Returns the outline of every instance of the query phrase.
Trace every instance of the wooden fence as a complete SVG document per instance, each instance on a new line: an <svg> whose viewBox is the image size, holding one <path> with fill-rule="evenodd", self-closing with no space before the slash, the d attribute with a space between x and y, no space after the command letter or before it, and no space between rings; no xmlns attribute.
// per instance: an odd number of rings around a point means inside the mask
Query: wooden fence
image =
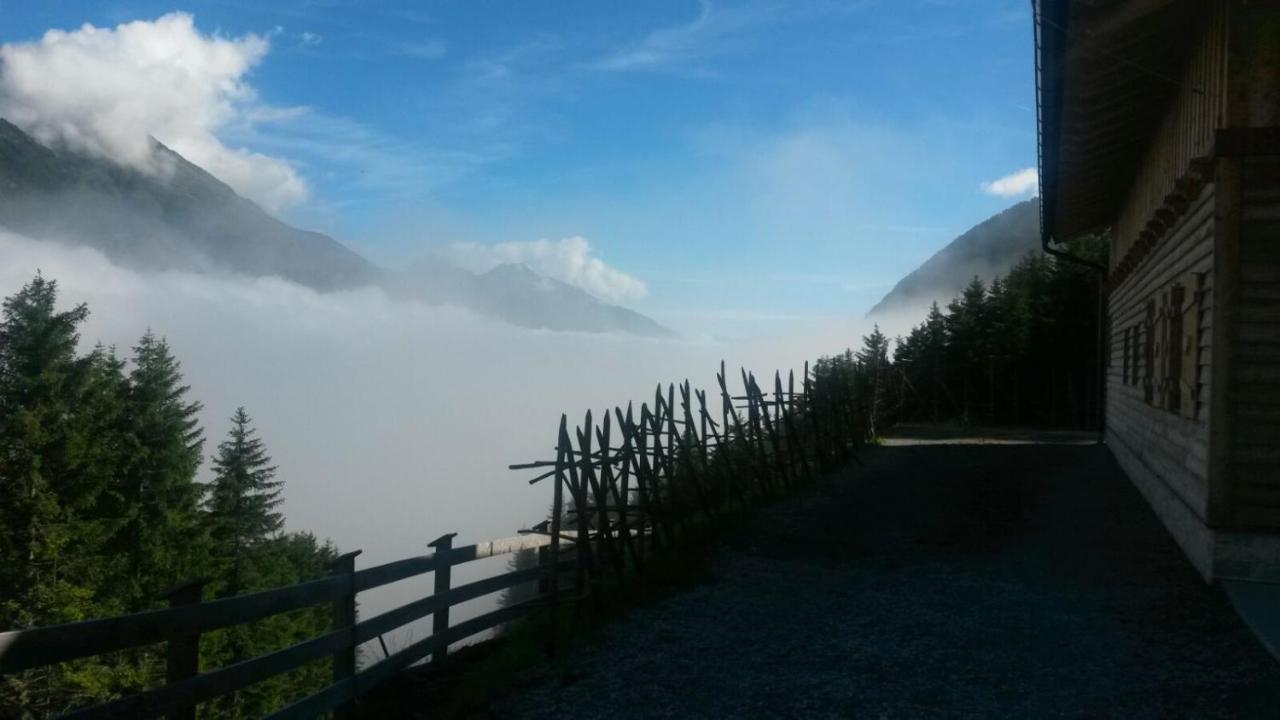
<svg viewBox="0 0 1280 720"><path fill-rule="evenodd" d="M792 377L775 374L772 392L765 392L752 374L742 371L742 394L730 394L723 364L718 374L719 408L687 382L657 389L652 403L605 412L597 424L589 411L583 424L570 433L566 415L561 417L554 460L512 465L510 469L539 471L530 484L553 478L551 518L516 537L453 548L453 533L432 542L433 553L356 571L357 550L335 559L328 576L310 582L202 603L203 581L192 582L168 592L169 608L104 619L0 633L0 675L165 642L167 660L165 685L67 714L67 718L152 717L195 718L198 705L324 658L332 658L332 684L274 714L271 718L351 717L358 696L420 660L444 661L449 645L572 598L584 599L609 578L624 586L630 577L642 577L647 559L678 544L689 530L715 521L718 516L776 496L813 481L819 472L847 460L866 436L853 373L828 360L810 373L807 363L799 392ZM332 632L268 654L199 673L199 647L201 634L327 603L333 610ZM356 612L358 593L427 573L434 573L434 593L373 617L360 620ZM430 614L433 633L364 668L357 667L357 647ZM537 550L538 563L456 587L450 584L453 566L523 550ZM451 625L450 609L458 604L531 582L539 584L536 597ZM548 644L554 652L557 613L550 613ZM561 591L562 574L574 578L573 595Z"/></svg>
<svg viewBox="0 0 1280 720"><path fill-rule="evenodd" d="M857 396L858 380L851 361L825 361L812 374L807 363L799 392L793 374L774 373L772 393L764 390L753 374L741 369L742 394L731 394L723 362L717 375L718 404L686 382L656 388L651 405L616 407L596 421L588 411L582 425L570 432L567 416L561 415L555 459L514 465L510 469L540 471L529 483L555 478L550 519L534 528L551 536L548 551L557 557L567 528L586 541L573 543L576 554L576 596L585 597L609 576L624 585L630 575L643 575L647 555L677 544L687 529L712 523L726 511L733 512L812 482L819 473L846 462L865 439L867 424ZM553 576L548 584L548 602L557 602L558 578Z"/></svg>

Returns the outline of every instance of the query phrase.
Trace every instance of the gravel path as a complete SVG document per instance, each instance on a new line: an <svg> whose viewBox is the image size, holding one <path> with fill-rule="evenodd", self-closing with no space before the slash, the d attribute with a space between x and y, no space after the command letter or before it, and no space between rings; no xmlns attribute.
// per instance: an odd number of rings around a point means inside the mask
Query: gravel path
<svg viewBox="0 0 1280 720"><path fill-rule="evenodd" d="M497 714L523 718L922 717L1110 717L1125 718L1280 717L1280 667L1247 631L1220 590L1203 584L1103 447L1078 444L1038 444L1025 438L950 443L931 437L922 443L900 440L864 453L865 467L842 473L827 487L760 513L750 530L724 542L714 562L714 580L631 614L607 628L602 642L568 659L563 681L539 684L506 701Z"/></svg>

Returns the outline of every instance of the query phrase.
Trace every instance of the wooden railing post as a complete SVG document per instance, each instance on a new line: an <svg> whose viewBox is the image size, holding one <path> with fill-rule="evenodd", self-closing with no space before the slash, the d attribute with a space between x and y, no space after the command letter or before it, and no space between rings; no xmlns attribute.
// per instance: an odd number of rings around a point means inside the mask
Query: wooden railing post
<svg viewBox="0 0 1280 720"><path fill-rule="evenodd" d="M438 596L449 591L451 586L451 558L452 542L457 533L447 533L429 544L435 551L436 556L441 559L434 571L434 594ZM433 612L433 636L441 637L449 630L449 606L445 605ZM437 664L441 663L446 659L448 650L447 643L442 643L433 651L432 662Z"/></svg>
<svg viewBox="0 0 1280 720"><path fill-rule="evenodd" d="M553 537L546 555L550 558L549 575L544 575L547 580L547 597L550 604L550 616L547 626L547 655L551 657L556 656L559 633L559 561L562 557L558 547L561 540L561 517L564 511L564 483L568 482L564 468L566 453L564 449L564 438L568 433L568 416L562 413L556 441L556 474L553 479L557 486L552 489L552 518L550 528Z"/></svg>
<svg viewBox="0 0 1280 720"><path fill-rule="evenodd" d="M333 602L333 629L338 630L355 626L357 619L357 611L355 577L355 559L362 551L357 550L339 556L330 563L330 573L334 575L346 575L350 580L348 591ZM353 639L352 644L340 650L333 655L332 679L335 684L356 676L356 647ZM354 699L335 707L334 714L335 720L347 720L354 716Z"/></svg>
<svg viewBox="0 0 1280 720"><path fill-rule="evenodd" d="M168 639L166 653L166 684L171 685L196 676L199 672L199 633L184 635L176 635ZM202 595L207 578L199 578L161 593L160 597L168 600L170 607L198 604L202 601ZM167 720L196 720L196 706L192 706L171 712L166 716Z"/></svg>

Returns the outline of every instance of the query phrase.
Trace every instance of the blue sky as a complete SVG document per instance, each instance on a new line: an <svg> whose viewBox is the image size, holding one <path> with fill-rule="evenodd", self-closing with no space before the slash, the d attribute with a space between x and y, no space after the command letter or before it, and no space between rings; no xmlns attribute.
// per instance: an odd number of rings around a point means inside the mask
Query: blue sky
<svg viewBox="0 0 1280 720"><path fill-rule="evenodd" d="M280 210L287 221L329 233L380 263L395 266L459 243L481 245L585 237L595 258L644 285L623 303L686 331L725 334L772 332L785 324L861 314L899 278L960 232L1032 192L984 192L986 184L1035 165L1035 125L1030 12L1027 0L876 0L840 2L497 2L415 3L286 0L282 2L0 2L0 43L34 43L49 29L104 28L185 11L203 35L235 39L254 34L266 45L241 79L253 97L238 96L236 112L215 126L219 142L284 161L307 186L306 197Z"/></svg>

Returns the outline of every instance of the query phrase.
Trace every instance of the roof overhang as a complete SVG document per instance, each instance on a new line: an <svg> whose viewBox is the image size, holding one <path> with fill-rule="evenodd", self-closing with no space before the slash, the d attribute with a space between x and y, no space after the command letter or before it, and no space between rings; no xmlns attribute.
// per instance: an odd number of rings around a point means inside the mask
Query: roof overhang
<svg viewBox="0 0 1280 720"><path fill-rule="evenodd" d="M1041 194L1041 229L1044 242L1062 242L1112 225L1160 118L1175 97L1186 60L1186 47L1194 31L1192 20L1197 0L1033 0L1036 44L1037 113Z"/></svg>

